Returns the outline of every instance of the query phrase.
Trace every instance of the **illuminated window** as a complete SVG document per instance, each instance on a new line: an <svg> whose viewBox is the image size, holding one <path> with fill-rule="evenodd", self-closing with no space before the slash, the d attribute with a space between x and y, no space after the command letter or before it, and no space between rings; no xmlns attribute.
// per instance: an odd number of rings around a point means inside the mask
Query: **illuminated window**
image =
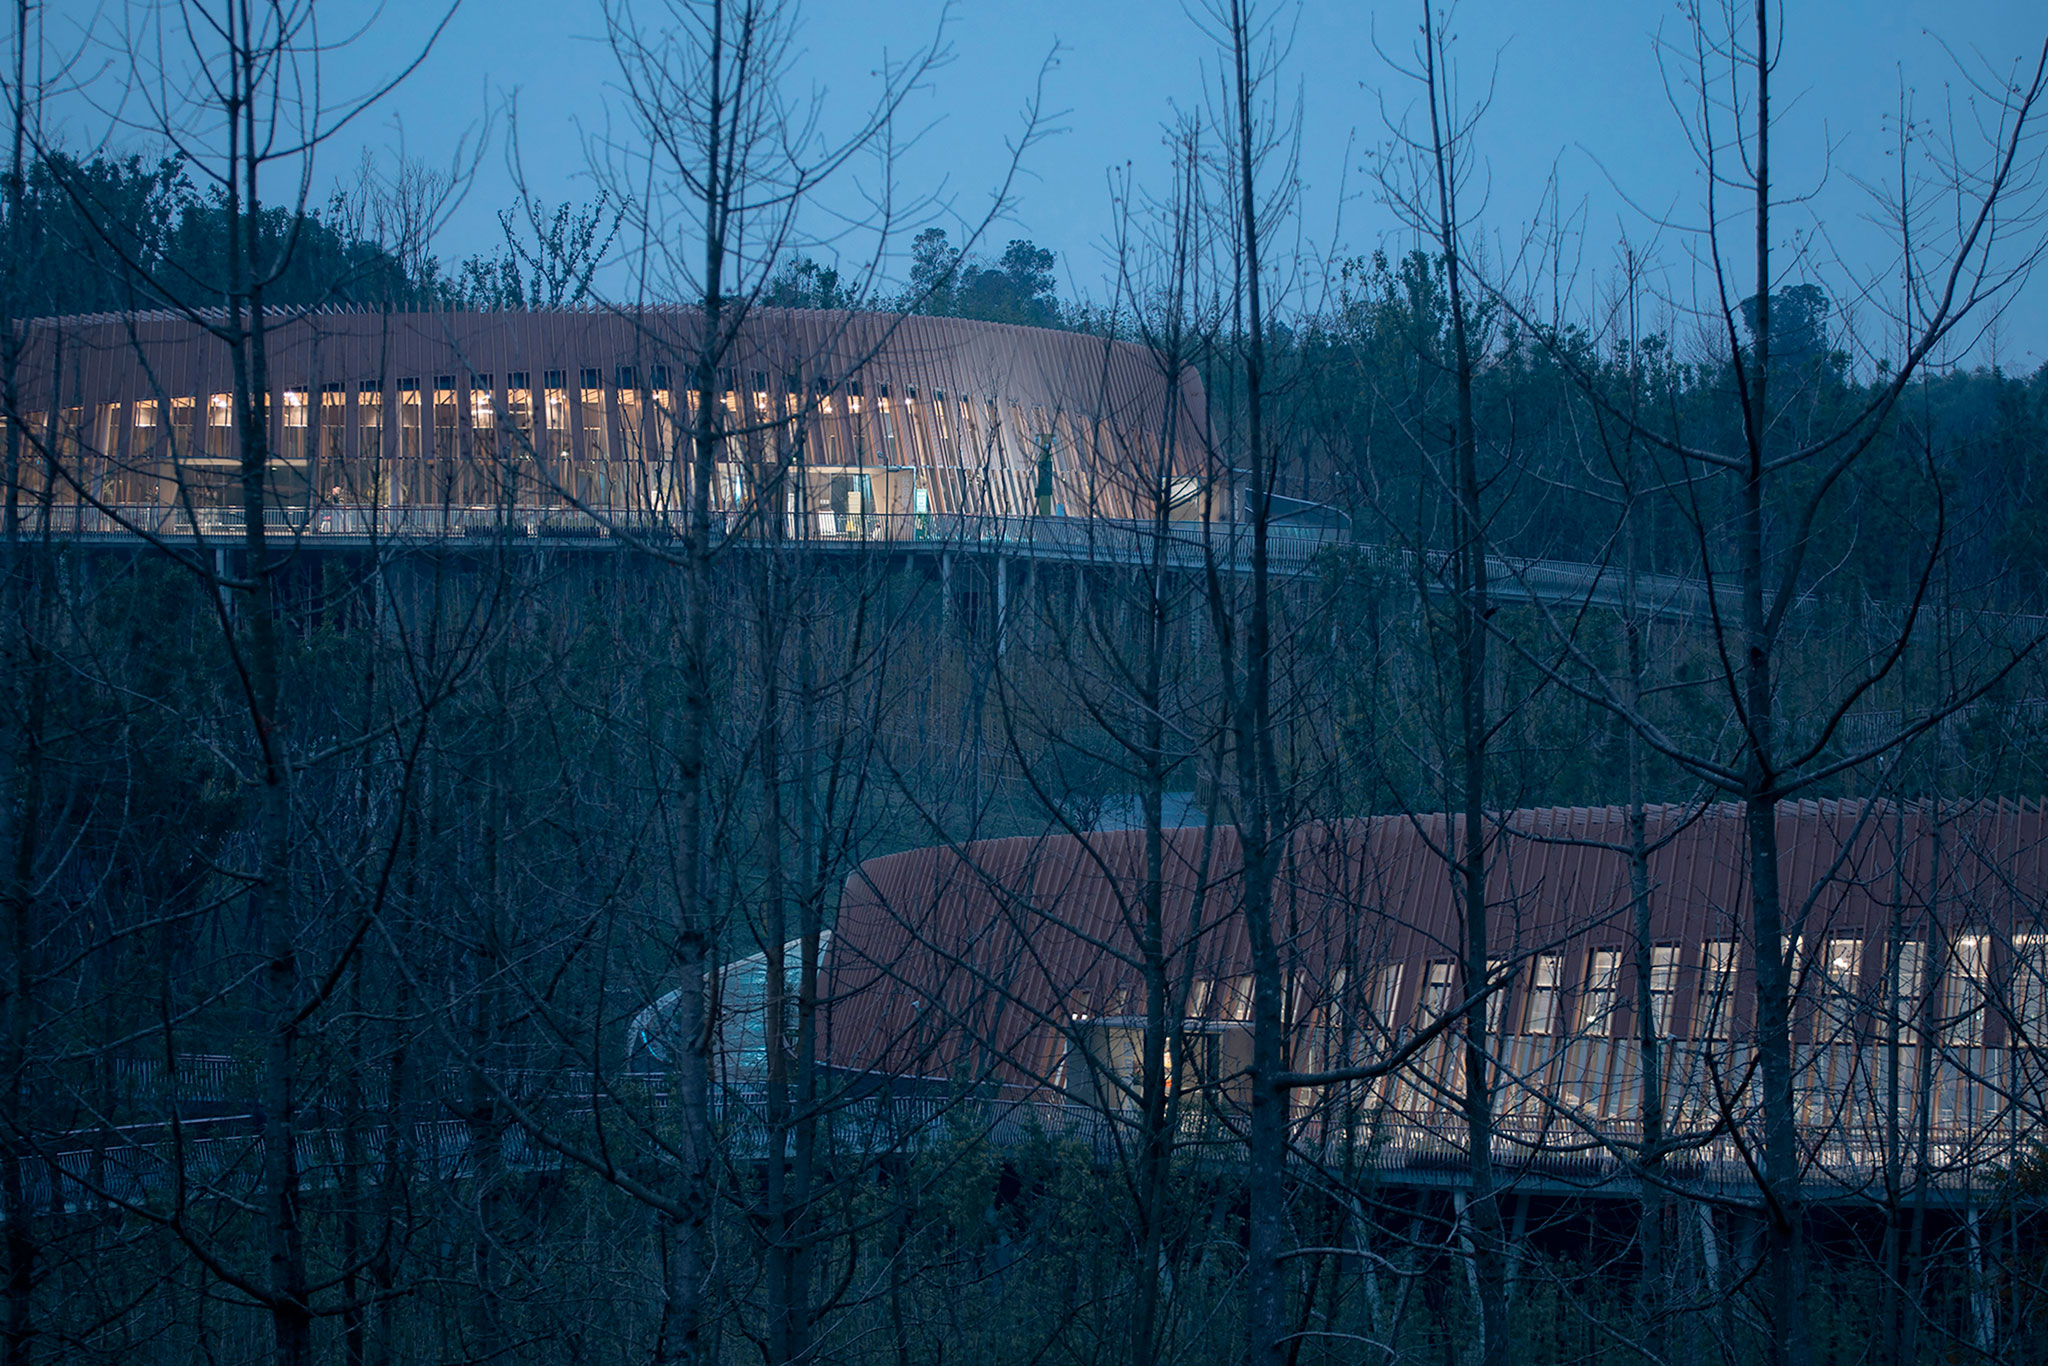
<svg viewBox="0 0 2048 1366"><path fill-rule="evenodd" d="M110 459L118 454L118 439L120 431L121 404L109 404L99 405L95 421L92 448L94 452Z"/></svg>
<svg viewBox="0 0 2048 1366"><path fill-rule="evenodd" d="M302 465L309 456L309 393L303 389L287 389L283 395L282 445L278 453L283 462Z"/></svg>
<svg viewBox="0 0 2048 1366"><path fill-rule="evenodd" d="M1559 998L1563 960L1561 955L1538 955L1534 961L1524 1019L1523 1033L1530 1035L1554 1035L1557 1031L1559 1020Z"/></svg>
<svg viewBox="0 0 2048 1366"><path fill-rule="evenodd" d="M1927 980L1927 945L1920 941L1905 941L1897 944L1888 986L1893 995L1888 1004L1892 1020L1904 1031L1918 1028Z"/></svg>
<svg viewBox="0 0 2048 1366"><path fill-rule="evenodd" d="M464 473L464 503L475 505L487 501L500 502L504 496L500 487L504 471L499 468L500 439L493 390L493 375L475 374L470 376L469 418L471 437L471 461Z"/></svg>
<svg viewBox="0 0 2048 1366"><path fill-rule="evenodd" d="M382 506L390 503L392 485L384 445L384 394L378 381L365 381L358 384L357 401L357 439L353 481L356 487L351 491L360 497L367 496L374 505Z"/></svg>
<svg viewBox="0 0 2048 1366"><path fill-rule="evenodd" d="M531 450L534 433L534 412L532 392L527 372L510 372L508 376L508 385L506 397L506 420L511 431L515 433L522 447Z"/></svg>
<svg viewBox="0 0 2048 1366"><path fill-rule="evenodd" d="M642 458L644 447L641 395L636 388L622 387L616 392L619 411L621 444L621 459L638 460Z"/></svg>
<svg viewBox="0 0 2048 1366"><path fill-rule="evenodd" d="M190 397L175 397L170 400L170 420L168 436L172 444L172 454L182 457L191 453L187 446L193 435L193 424L198 404L197 399Z"/></svg>
<svg viewBox="0 0 2048 1366"><path fill-rule="evenodd" d="M1926 987L1927 945L1920 941L1907 941L1899 944L1896 990L1903 1011L1910 1015L1913 1007L1920 999Z"/></svg>
<svg viewBox="0 0 2048 1366"><path fill-rule="evenodd" d="M1375 973L1370 1005L1372 1027L1379 1033L1391 1034L1401 994L1405 965L1396 963L1383 966Z"/></svg>
<svg viewBox="0 0 2048 1366"><path fill-rule="evenodd" d="M1589 1036L1607 1036L1613 1033L1620 969L1620 952L1612 949L1597 949L1590 952L1588 973L1580 1009L1580 1033Z"/></svg>
<svg viewBox="0 0 2048 1366"><path fill-rule="evenodd" d="M364 381L359 386L357 401L360 448L365 458L375 459L381 452L381 439L383 427L383 396L381 388L375 381Z"/></svg>
<svg viewBox="0 0 2048 1366"><path fill-rule="evenodd" d="M1486 1017L1486 1029L1490 1037L1500 1037L1504 1028L1508 992L1505 977L1509 965L1507 959L1489 959L1487 963L1487 980L1494 990L1487 1000Z"/></svg>
<svg viewBox="0 0 2048 1366"><path fill-rule="evenodd" d="M84 410L77 406L60 408L52 435L52 457L59 465L72 466L75 475L81 446L86 439Z"/></svg>
<svg viewBox="0 0 2048 1366"><path fill-rule="evenodd" d="M2048 935L2029 934L2016 936L2013 942L2013 986L2011 1000L2017 1041L2034 1048L2048 1047Z"/></svg>
<svg viewBox="0 0 2048 1366"><path fill-rule="evenodd" d="M401 381L399 397L399 412L400 458L410 464L418 462L423 454L422 418L423 414L422 394L417 379Z"/></svg>
<svg viewBox="0 0 2048 1366"><path fill-rule="evenodd" d="M1854 1013L1861 995L1861 973L1863 942L1860 938L1828 939L1821 965L1821 1008L1825 1018L1840 1023L1846 1023Z"/></svg>
<svg viewBox="0 0 2048 1366"><path fill-rule="evenodd" d="M453 476L453 467L458 451L458 396L453 376L437 376L434 382L433 407L433 453L437 466L434 476L436 486L429 495L438 501L448 492L447 483Z"/></svg>
<svg viewBox="0 0 2048 1366"><path fill-rule="evenodd" d="M1659 1038L1670 1038L1673 1031L1680 953L1678 945L1654 945L1651 950L1649 991L1654 1035Z"/></svg>
<svg viewBox="0 0 2048 1366"><path fill-rule="evenodd" d="M663 480L672 479L672 473L666 472L676 453L676 432L683 419L675 406L675 397L670 387L667 367L657 366L651 369L650 414L653 456L664 468ZM768 395L763 392L756 396L765 409ZM765 383L765 376L757 376L757 380Z"/></svg>
<svg viewBox="0 0 2048 1366"><path fill-rule="evenodd" d="M216 459L232 458L233 453L234 410L232 393L216 393L210 396L208 407L208 423L206 439L206 456Z"/></svg>
<svg viewBox="0 0 2048 1366"><path fill-rule="evenodd" d="M89 459L86 467L78 472L90 480L88 491L92 495L114 503L133 501L127 494L120 448L125 416L119 403L106 403L95 406L91 439L85 454Z"/></svg>
<svg viewBox="0 0 2048 1366"><path fill-rule="evenodd" d="M1251 1017L1253 998L1253 979L1248 974L1219 982L1219 1000L1223 1019L1236 1021L1248 1021Z"/></svg>
<svg viewBox="0 0 2048 1366"><path fill-rule="evenodd" d="M609 459L609 436L603 387L596 385L597 371L586 370L584 376L586 382L579 395L583 432L585 461L601 462Z"/></svg>
<svg viewBox="0 0 2048 1366"><path fill-rule="evenodd" d="M542 454L553 461L565 461L570 453L570 413L565 371L545 371L541 415L543 432ZM550 477L559 477L559 466L550 469Z"/></svg>
<svg viewBox="0 0 2048 1366"><path fill-rule="evenodd" d="M342 459L345 434L347 397L344 387L339 382L323 385L321 396L318 458L324 463L329 462L339 463Z"/></svg>
<svg viewBox="0 0 2048 1366"><path fill-rule="evenodd" d="M1418 1023L1428 1024L1441 1018L1449 1008L1454 964L1448 960L1428 963L1424 985L1418 1004Z"/></svg>
<svg viewBox="0 0 2048 1366"><path fill-rule="evenodd" d="M1696 1023L1695 1034L1700 1039L1727 1039L1731 1036L1734 1012L1733 992L1737 959L1737 943L1731 940L1706 941L1703 947L1698 1004L1695 1008Z"/></svg>
<svg viewBox="0 0 2048 1366"><path fill-rule="evenodd" d="M1782 936L1781 941L1782 961L1790 994L1796 997L1805 987L1806 954L1803 936Z"/></svg>
<svg viewBox="0 0 2048 1366"><path fill-rule="evenodd" d="M1944 1015L1947 1043L1958 1046L1976 1046L1983 1042L1989 961L1989 938L1982 933L1956 936L1951 942L1951 956L1946 985Z"/></svg>
<svg viewBox="0 0 2048 1366"><path fill-rule="evenodd" d="M131 405L129 442L127 455L130 468L139 471L159 457L159 438L162 433L159 402L153 399L138 401ZM152 481L132 480L126 482L117 495L117 501L132 502L154 501L156 494Z"/></svg>

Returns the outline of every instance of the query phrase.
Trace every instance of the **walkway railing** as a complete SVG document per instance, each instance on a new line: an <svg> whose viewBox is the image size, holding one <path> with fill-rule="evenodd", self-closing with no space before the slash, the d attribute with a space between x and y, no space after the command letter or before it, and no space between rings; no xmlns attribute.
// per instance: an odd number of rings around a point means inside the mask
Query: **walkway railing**
<svg viewBox="0 0 2048 1366"><path fill-rule="evenodd" d="M1100 1167L1134 1160L1142 1135L1135 1113L1027 1097L838 1076L852 1087L822 1104L817 1139L826 1162L887 1160L984 1143L1002 1150L1051 1148ZM22 1169L24 1202L40 1217L132 1206L163 1209L176 1200L249 1199L259 1191L264 1164L260 1121L252 1107L171 1125L166 1117L113 1129L58 1134L31 1146ZM1833 1127L1810 1137L1802 1156L1807 1194L1816 1201L1872 1204L1910 1181L1923 1160L1929 1200L1939 1205L1986 1204L2005 1198L2036 1198L2012 1180L2041 1159L2040 1139L2031 1126L1991 1121L1974 1125L1935 1123L1924 1154L1913 1147L1911 1129ZM1290 1132L1292 1165L1340 1181L1455 1188L1470 1165L1462 1120L1450 1112L1403 1115L1383 1106L1349 1113L1330 1107L1297 1115ZM387 1163L400 1163L410 1179L455 1183L473 1174L478 1129L462 1118L393 1120L374 1081L349 1114L330 1107L295 1139L301 1185L310 1192L379 1178ZM1642 1187L1640 1126L1618 1119L1589 1125L1555 1114L1541 1121L1502 1118L1491 1153L1499 1181L1514 1189L1628 1199ZM592 1076L506 1076L499 1083L529 1096L529 1111L573 1138L604 1109L612 1143L639 1127L657 1134L672 1121L662 1073L639 1073L594 1088ZM1675 1191L1731 1200L1755 1199L1753 1138L1724 1127L1672 1131L1655 1180ZM1244 1115L1212 1095L1198 1095L1180 1108L1173 1139L1181 1161L1228 1170L1244 1163ZM726 1163L745 1166L770 1158L765 1089L756 1083L719 1087L713 1113ZM226 1059L180 1059L181 1094L214 1107L245 1091L250 1078ZM493 1128L498 1160L519 1171L559 1170L568 1159L509 1121ZM159 1080L145 1068L122 1076L131 1085Z"/></svg>
<svg viewBox="0 0 2048 1366"><path fill-rule="evenodd" d="M905 513L786 517L779 528L748 512L715 512L713 536L740 549L775 547L799 552L956 551L1080 563L1145 565L1160 557L1171 568L1197 567L1210 560L1231 571L1248 564L1253 539L1248 525L1223 522L1168 522L1163 534L1154 522L1083 517ZM340 504L310 509L273 508L265 514L266 539L282 550L298 544L344 548L384 545L397 549L452 543L557 545L593 548L676 547L687 527L681 511L602 511L513 507L365 507ZM247 519L238 507L58 505L33 514L26 534L58 541L115 544L160 541L183 546L217 543L230 549L243 538ZM1269 529L1269 562L1282 571L1300 570L1321 547L1339 543L1337 530L1305 524L1278 523Z"/></svg>

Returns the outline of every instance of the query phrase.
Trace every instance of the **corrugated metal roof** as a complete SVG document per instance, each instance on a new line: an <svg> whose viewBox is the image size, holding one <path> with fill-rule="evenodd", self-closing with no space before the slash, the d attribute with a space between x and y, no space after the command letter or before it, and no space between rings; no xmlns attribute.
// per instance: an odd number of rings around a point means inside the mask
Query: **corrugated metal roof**
<svg viewBox="0 0 2048 1366"><path fill-rule="evenodd" d="M959 1074L1040 1085L1055 1064L1056 1034L1072 1016L1142 1014L1143 831L1002 839L904 852L864 863L846 883L828 974L827 1057L838 1066L929 1076ZM2048 825L2038 804L1905 805L1804 801L1780 806L1781 876L1788 933L1801 936L1809 962L1828 938L1881 939L1895 922L1909 940L1981 926L1997 939L2048 927L2042 860ZM1394 1017L1412 1019L1423 985L1422 965L1459 957L1463 925L1446 850L1447 817L1381 817L1306 826L1290 839L1276 885L1275 924L1301 1018L1309 1018L1336 991L1362 998L1380 966L1406 964ZM1559 808L1499 813L1491 819L1489 894L1497 958L1560 955L1565 999L1582 988L1591 949L1624 947L1631 932L1626 813L1620 808ZM1675 1020L1690 1020L1705 943L1743 939L1749 910L1746 827L1740 807L1654 807L1647 816L1653 940L1681 947ZM1238 893L1239 846L1232 828L1165 830L1162 917L1169 981L1197 984L1180 1015L1219 1020L1234 1009L1229 984L1251 971ZM1633 980L1623 969L1614 1034L1632 1031ZM1509 1022L1522 1018L1528 974L1522 973L1506 1004ZM1881 951L1863 954L1864 987L1883 980ZM1745 951L1735 993L1743 1019L1752 993Z"/></svg>

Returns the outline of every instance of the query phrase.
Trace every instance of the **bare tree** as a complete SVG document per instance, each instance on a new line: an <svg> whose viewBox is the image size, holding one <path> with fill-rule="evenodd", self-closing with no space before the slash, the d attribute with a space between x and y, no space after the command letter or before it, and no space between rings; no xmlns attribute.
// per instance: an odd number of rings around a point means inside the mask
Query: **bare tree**
<svg viewBox="0 0 2048 1366"><path fill-rule="evenodd" d="M177 13L134 15L102 41L127 67L134 103L109 110L113 133L133 127L164 140L215 189L219 257L149 281L150 289L225 351L231 368L240 535L231 557L208 546L178 557L214 601L222 654L239 690L249 771L244 812L248 859L239 870L248 924L261 942L260 1013L265 1022L261 1089L263 1252L257 1259L211 1241L175 1211L170 1227L212 1274L261 1307L270 1320L275 1358L282 1363L310 1362L320 1289L310 1265L299 1157L306 1081L301 1053L309 1023L326 1007L357 939L345 941L341 959L308 965L301 953L308 919L306 871L295 860L299 743L286 685L280 574L289 547L274 542L278 470L270 445L271 333L277 317L267 293L291 265L306 215L311 161L333 134L389 92L398 77L338 103L323 94L319 68L327 43L311 5L231 1L210 9L194 4ZM66 181L90 224L111 228L84 185ZM78 467L51 470L84 499L95 496ZM285 232L273 230L273 182L284 179ZM128 257L123 266L146 277L156 264ZM431 36L398 76L423 61ZM126 244L110 239L103 244L118 255Z"/></svg>
<svg viewBox="0 0 2048 1366"><path fill-rule="evenodd" d="M820 659L811 618L828 595L813 596L788 535L808 536L805 431L835 385L890 335L841 315L820 342L792 341L756 312L777 271L807 239L819 194L863 158L880 159L884 190L861 225L879 244L867 270L878 272L903 208L888 197L898 111L944 57L940 39L883 68L873 100L844 131L829 134L820 99L794 97L786 85L801 29L795 5L765 0L606 5L605 24L631 136L592 145L595 174L623 220L616 247L631 285L604 307L629 324L650 372L680 376L649 415L661 493L630 514L540 463L545 486L676 577L656 594L659 645L641 654L643 713L614 716L623 740L645 755L650 835L632 857L665 909L653 977L628 974L660 998L667 1076L656 1104L622 1071L606 1021L558 1011L544 982L521 985L556 1047L586 1060L593 1129L564 1121L473 1067L537 1142L595 1173L660 1220L661 1316L658 1361L713 1360L722 1335L716 1212L729 1184L718 1134L739 1107L719 1095L718 1042L732 1033L719 1005L728 950L753 935L760 949L768 1164L759 1261L769 1286L762 1345L778 1363L807 1355L820 1306L810 1298L808 1248L828 1240L817 1222L820 1127L834 1100L820 1093L815 1059L818 967L833 872L845 865L849 824L865 817L862 707L887 619L851 632L829 664ZM594 222L559 218L539 234L571 284L588 281L599 234ZM729 629L728 590L754 601L753 631ZM772 372L786 402L767 403L768 382L740 379L749 366ZM721 475L743 468L745 492L736 498ZM1035 105L1014 153L1039 134ZM856 595L855 619L873 607L871 584ZM1008 203L1008 180L996 189L990 219ZM813 733L823 714L837 723L830 738ZM631 964L647 946L621 945Z"/></svg>
<svg viewBox="0 0 2048 1366"><path fill-rule="evenodd" d="M0 858L5 858L6 967L0 971L0 1001L5 1001L0 1045L0 1218L5 1218L5 1320L0 1339L7 1366L21 1366L31 1359L37 1327L34 1299L38 1252L37 1212L29 1198L27 1165L34 1122L28 1101L38 1088L30 1069L30 1051L38 1023L37 942L42 933L35 885L42 861L38 846L43 814L43 755L50 677L48 614L49 567L36 546L37 506L48 498L49 479L28 477L36 448L24 440L20 386L23 286L28 268L24 214L26 157L39 104L28 70L34 49L30 4L23 0L15 8L9 97L11 136L5 203L10 248L0 279L0 411L6 412L4 509L0 509L0 617L6 638L0 663L0 726Z"/></svg>
<svg viewBox="0 0 2048 1366"><path fill-rule="evenodd" d="M2032 641L1987 641L1983 661L1906 725L1882 737L1847 740L1842 723L1912 648L1939 552L1919 556L1899 628L1831 682L1829 693L1802 715L1785 712L1787 653L1818 574L1819 528L1888 433L1902 396L1943 347L1965 341L1971 321L1994 313L2043 250L2037 232L2038 105L2048 86L2048 51L2010 74L1981 81L1983 150L1972 153L1954 135L1937 143L1932 180L1945 189L1946 235L1934 229L1916 183L1880 204L1895 226L1908 286L1906 306L1889 314L1894 352L1863 398L1814 425L1798 420L1808 404L1772 318L1785 299L1776 213L1788 202L1770 158L1779 118L1772 102L1780 51L1773 6L1691 8L1676 88L1708 189L1698 236L1707 301L1697 314L1712 333L1712 363L1724 369L1733 420L1724 433L1682 430L1632 414L1573 354L1569 340L1497 290L1492 295L1538 335L1607 415L1659 456L1669 505L1685 523L1703 576L1715 680L1732 724L1702 741L1680 733L1632 700L1636 686L1570 643L1559 681L1622 718L1655 754L1744 806L1751 910L1748 931L1758 993L1750 1033L1759 1098L1758 1155L1772 1359L1804 1364L1814 1353L1808 1325L1806 1223L1792 1028L1799 908L1782 902L1779 804L1880 758L1988 688L2032 648ZM1534 649L1539 653L1572 636L1567 624ZM1747 261L1735 235L1744 217L1752 239ZM1932 546L1943 540L1937 492Z"/></svg>
<svg viewBox="0 0 2048 1366"><path fill-rule="evenodd" d="M1278 66L1288 36L1272 13L1260 13L1244 0L1225 0L1204 12L1224 66L1219 85L1217 126L1227 143L1225 220L1231 233L1233 351L1227 354L1242 395L1241 447L1231 453L1245 471L1244 510L1249 532L1249 581L1241 604L1232 602L1211 573L1211 609L1231 741L1227 812L1241 843L1241 909L1251 946L1252 1015L1247 1164L1248 1230L1245 1287L1249 1361L1276 1366L1287 1357L1284 1250L1287 1218L1286 1160L1289 1116L1286 989L1273 914L1274 885L1287 838L1286 796L1281 786L1274 704L1274 611L1271 562L1272 486L1279 455L1269 407L1268 338L1276 305L1268 250L1286 210L1287 169L1278 163L1293 150L1276 116Z"/></svg>
<svg viewBox="0 0 2048 1366"><path fill-rule="evenodd" d="M1195 364L1214 348L1216 320L1202 311L1212 217L1204 204L1209 171L1198 124L1187 119L1172 130L1172 190L1139 217L1128 180L1119 182L1117 274L1107 333L1136 333L1158 378L1155 403L1126 431L1080 423L1103 448L1075 454L1103 483L1080 491L1083 515L1113 519L1102 537L1100 562L1034 572L1026 602L987 661L1008 756L1071 855L1099 876L1116 903L1120 935L1106 947L1119 984L1031 1033L1061 1040L1049 1060L1011 1053L1002 1063L1050 1090L1060 1086L1105 1133L1128 1221L1134 1308L1116 1335L1132 1363L1152 1362L1174 1348L1176 1270L1168 1264L1178 1149L1189 1124L1223 1100L1212 1024L1193 1021L1212 986L1199 968L1216 930L1200 894L1187 915L1169 915L1171 888L1188 873L1169 846L1172 828L1198 818L1204 826L1194 878L1207 880L1214 832L1213 796L1228 731L1200 617L1213 550L1201 521L1228 480L1189 392ZM1032 927L1025 935L1086 933L1073 922L1093 907L1042 903L1023 887L1014 890ZM1096 394L1075 396L1085 409L1118 410L1117 342L1106 338ZM1141 867L1129 868L1123 832L1135 825L1142 833ZM1206 809L1169 812L1174 792ZM1048 474L1052 433L1039 436ZM1027 1000L1012 1000L1008 1011L1042 1010Z"/></svg>

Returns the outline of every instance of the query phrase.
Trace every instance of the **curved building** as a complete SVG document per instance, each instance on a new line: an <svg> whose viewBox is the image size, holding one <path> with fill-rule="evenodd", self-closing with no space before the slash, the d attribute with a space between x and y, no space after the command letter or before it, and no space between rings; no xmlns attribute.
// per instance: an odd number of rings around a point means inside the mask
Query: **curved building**
<svg viewBox="0 0 2048 1366"><path fill-rule="evenodd" d="M924 536L953 517L1149 517L1163 497L1181 518L1203 516L1203 393L1192 369L1170 375L1147 348L1075 334L963 320L820 311L755 310L714 349L711 378L722 436L710 490L713 509L733 533L760 534L772 517L791 538L866 539ZM689 502L702 317L689 309L461 313L327 312L276 319L267 330L268 516L303 533L450 532L511 518L531 532L679 521ZM28 324L15 414L27 443L30 492L46 487L59 529L191 533L232 526L241 514L241 454L231 353L204 325L169 314L50 319Z"/></svg>
<svg viewBox="0 0 2048 1366"><path fill-rule="evenodd" d="M1865 1191L1889 1162L1954 1177L2004 1168L2035 1145L2048 1109L2048 820L2040 806L1907 806L1806 801L1781 808L1782 882L1793 960L1795 1083L1811 1178L1822 1190ZM1640 1141L1644 1008L1659 1046L1672 1173L1716 1171L1738 1183L1759 1104L1745 824L1738 807L1650 811L1649 942L1637 949L1625 814L1617 808L1521 810L1498 815L1488 889L1495 936L1486 1000L1503 1170L1541 1169L1566 1154L1592 1171ZM906 852L866 862L847 883L826 974L829 1061L847 1071L997 1085L1026 1104L1130 1111L1148 1003L1139 953L1145 855L1142 831L1015 839ZM1360 1067L1391 1057L1466 1000L1460 915L1443 818L1389 817L1307 827L1291 840L1273 893L1293 1069ZM1235 1107L1250 1054L1251 954L1239 905L1240 854L1231 828L1166 830L1160 917L1175 1044L1168 1068L1181 1095ZM1383 1147L1395 1161L1438 1171L1462 1146L1460 1041L1439 1033L1390 1077L1297 1091L1297 1143L1349 1138Z"/></svg>

